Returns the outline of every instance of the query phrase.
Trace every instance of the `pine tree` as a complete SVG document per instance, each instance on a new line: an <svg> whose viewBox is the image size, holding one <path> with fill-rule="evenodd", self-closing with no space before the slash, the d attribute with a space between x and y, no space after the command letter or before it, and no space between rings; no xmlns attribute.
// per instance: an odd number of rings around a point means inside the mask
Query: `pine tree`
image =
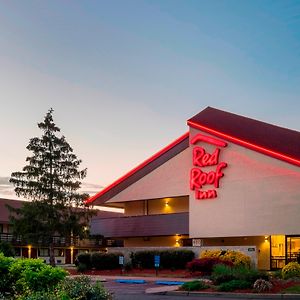
<svg viewBox="0 0 300 300"><path fill-rule="evenodd" d="M89 195L79 193L78 190L81 186L81 180L86 177L87 169L78 170L81 162L73 152L73 150L66 140L64 136L58 136L60 130L53 121L53 111L51 108L46 115L43 122L37 124L43 133L42 136L30 139L27 149L33 154L26 158L27 165L23 168L21 172L12 172L10 182L14 185L16 194L29 200L19 209L10 208L12 221L15 234L34 244L42 243L49 247L50 257L50 264L55 266L54 246L53 237L58 235L65 237L78 236L82 238L84 236L88 222L93 213L84 203Z"/></svg>

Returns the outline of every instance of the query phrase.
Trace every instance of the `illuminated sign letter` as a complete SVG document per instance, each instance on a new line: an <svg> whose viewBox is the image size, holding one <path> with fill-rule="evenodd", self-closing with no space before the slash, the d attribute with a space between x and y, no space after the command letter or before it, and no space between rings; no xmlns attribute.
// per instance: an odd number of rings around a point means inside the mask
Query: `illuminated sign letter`
<svg viewBox="0 0 300 300"><path fill-rule="evenodd" d="M195 199L211 199L217 197L217 193L215 189L207 190L203 190L203 186L209 185L213 185L215 188L219 188L220 179L224 176L222 169L226 168L228 163L222 162L219 163L220 148L216 148L212 154L207 153L205 149L199 146L194 146L193 151L193 167L190 172L190 189L195 191ZM203 141L218 147L226 147L227 143L213 138L198 134L191 140L191 144L195 144ZM203 169L205 167L210 167L212 166L216 166L216 170L209 170L208 172L204 172Z"/></svg>

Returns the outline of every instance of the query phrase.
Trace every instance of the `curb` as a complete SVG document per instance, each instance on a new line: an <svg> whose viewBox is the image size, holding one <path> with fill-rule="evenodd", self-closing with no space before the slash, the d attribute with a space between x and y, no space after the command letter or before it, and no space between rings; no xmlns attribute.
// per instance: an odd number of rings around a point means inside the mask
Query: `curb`
<svg viewBox="0 0 300 300"><path fill-rule="evenodd" d="M219 297L227 298L246 299L296 299L300 299L300 295L298 294L264 294L242 293L217 293L219 292L211 293L199 292L177 291L168 291L164 292L161 292L156 294L160 294L172 296L183 296L204 297L212 297L210 298Z"/></svg>

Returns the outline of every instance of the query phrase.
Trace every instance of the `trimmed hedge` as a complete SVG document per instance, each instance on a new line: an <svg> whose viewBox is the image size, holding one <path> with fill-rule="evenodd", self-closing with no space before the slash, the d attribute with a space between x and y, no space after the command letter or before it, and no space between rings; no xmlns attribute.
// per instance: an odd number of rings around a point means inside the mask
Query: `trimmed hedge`
<svg viewBox="0 0 300 300"><path fill-rule="evenodd" d="M87 270L88 269L92 268L91 267L91 254L87 252L88 253L82 253L78 254L75 261L75 264L78 268L79 264L80 264L85 266Z"/></svg>
<svg viewBox="0 0 300 300"><path fill-rule="evenodd" d="M195 256L193 251L189 250L161 250L163 251L155 250L149 251L138 251L134 253L132 252L130 256L131 260L131 264L130 264L133 268L154 269L154 255L160 255L160 268L169 269L185 269L187 263L191 261ZM83 253L78 255L76 261L77 267L83 266L87 269L93 269L102 270L115 269L120 268L119 261L119 256L124 255L121 253L102 253L96 252L91 254L89 253ZM130 262L124 262L127 264Z"/></svg>
<svg viewBox="0 0 300 300"><path fill-rule="evenodd" d="M119 256L123 254L121 253L105 253L96 252L92 253L83 253L78 255L76 261L77 268L81 270L84 265L84 267L82 271L90 269L103 270L115 269L120 268L119 261Z"/></svg>
<svg viewBox="0 0 300 300"><path fill-rule="evenodd" d="M134 253L131 253L131 258L133 267L143 268L148 269L154 269L154 255L160 255L160 268L169 269L185 269L187 263L194 259L195 255L193 251L189 250L151 250L147 251L138 251Z"/></svg>
<svg viewBox="0 0 300 300"><path fill-rule="evenodd" d="M100 270L115 269L120 268L119 261L119 256L123 255L120 253L97 253L97 252L91 254L91 263L92 267L98 270Z"/></svg>

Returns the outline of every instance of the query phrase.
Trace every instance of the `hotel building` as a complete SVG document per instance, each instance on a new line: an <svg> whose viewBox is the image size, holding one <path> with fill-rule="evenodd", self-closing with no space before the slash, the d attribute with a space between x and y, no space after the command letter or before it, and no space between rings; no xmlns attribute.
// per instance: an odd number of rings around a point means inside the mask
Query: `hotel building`
<svg viewBox="0 0 300 300"><path fill-rule="evenodd" d="M187 246L224 248L234 246L246 247L250 251L256 251L259 269L272 269L281 268L285 263L299 259L300 239L300 132L284 128L213 108L208 107L187 121L188 132L88 200L91 205L101 205L124 208L125 214L121 217L106 218L94 217L91 223L91 234L101 234L108 238L124 240L124 247L154 247L158 246L179 247Z"/></svg>

